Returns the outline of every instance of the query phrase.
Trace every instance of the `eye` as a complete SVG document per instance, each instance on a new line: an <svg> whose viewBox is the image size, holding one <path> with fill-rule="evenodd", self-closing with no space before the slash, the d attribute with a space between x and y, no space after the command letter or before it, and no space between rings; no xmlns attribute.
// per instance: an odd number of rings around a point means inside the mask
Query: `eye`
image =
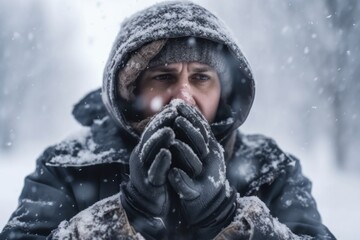
<svg viewBox="0 0 360 240"><path fill-rule="evenodd" d="M207 81L211 79L211 77L205 74L194 74L192 77L192 79L196 81L203 82Z"/></svg>
<svg viewBox="0 0 360 240"><path fill-rule="evenodd" d="M174 77L170 74L158 74L160 75L156 75L152 78L155 80L160 81L171 81L173 78Z"/></svg>

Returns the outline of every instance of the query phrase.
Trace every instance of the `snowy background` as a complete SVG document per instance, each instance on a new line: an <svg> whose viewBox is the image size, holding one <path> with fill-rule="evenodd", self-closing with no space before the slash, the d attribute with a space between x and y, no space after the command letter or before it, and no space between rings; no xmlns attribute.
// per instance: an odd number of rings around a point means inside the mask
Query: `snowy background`
<svg viewBox="0 0 360 240"><path fill-rule="evenodd" d="M324 222L338 239L357 239L357 221L360 211L357 200L360 196L360 167L359 150L360 142L359 105L360 81L357 77L360 73L360 18L360 3L355 0L338 0L308 1L293 0L281 1L209 1L196 1L218 14L232 29L253 69L257 86L256 99L250 116L242 128L245 133L262 133L274 138L285 151L292 153L301 159L304 173L313 181L313 192ZM0 207L0 230L4 226L11 213L16 207L24 177L35 168L35 160L48 145L58 142L80 128L71 115L72 105L88 92L100 86L103 68L112 43L122 20L137 10L156 2L147 0L128 1L62 0L55 1L37 0L0 0Z"/></svg>

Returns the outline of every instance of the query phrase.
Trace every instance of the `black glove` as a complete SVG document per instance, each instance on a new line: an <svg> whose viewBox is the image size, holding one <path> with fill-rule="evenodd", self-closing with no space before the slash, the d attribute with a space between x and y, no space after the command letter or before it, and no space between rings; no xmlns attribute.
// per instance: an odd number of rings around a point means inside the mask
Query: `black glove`
<svg viewBox="0 0 360 240"><path fill-rule="evenodd" d="M177 107L180 116L176 118L174 126L176 137L175 143L171 146L171 150L175 167L170 170L168 177L171 185L179 195L183 214L188 224L195 233L195 238L203 239L212 238L224 227L230 223L235 213L236 208L235 201L235 191L229 187L226 177L225 165L222 148L213 135L207 122L197 110L185 104L181 104Z"/></svg>
<svg viewBox="0 0 360 240"><path fill-rule="evenodd" d="M167 177L171 162L171 154L168 149L173 141L175 136L174 131L168 126L172 126L177 113L174 109L167 108L153 118L145 129L139 143L132 152L129 163L130 171L130 180L121 186L122 190L121 201L124 208L133 227L147 239L158 239L165 235L165 222L169 211L170 205L168 190Z"/></svg>

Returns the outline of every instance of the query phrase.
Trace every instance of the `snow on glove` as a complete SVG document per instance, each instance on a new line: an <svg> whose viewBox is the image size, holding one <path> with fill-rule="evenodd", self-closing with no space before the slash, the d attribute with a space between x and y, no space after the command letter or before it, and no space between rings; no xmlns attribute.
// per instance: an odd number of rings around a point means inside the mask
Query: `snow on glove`
<svg viewBox="0 0 360 240"><path fill-rule="evenodd" d="M176 166L169 171L169 180L171 185L179 195L183 214L189 226L193 228L197 238L205 239L214 237L224 227L230 223L236 210L235 193L230 187L226 179L226 171L222 148L213 135L207 122L197 110L185 104L178 105L179 116L176 118L174 129L177 138L171 148L173 157L173 161Z"/></svg>
<svg viewBox="0 0 360 240"><path fill-rule="evenodd" d="M168 149L173 141L175 136L173 130L168 126L172 126L177 113L174 109L166 108L154 117L144 131L139 143L134 149L130 157L129 168L130 166L130 180L122 186L121 202L134 228L146 237L146 239L154 239L165 234L165 227L164 223L169 212L170 204L168 192L167 179L168 171L171 164L171 154Z"/></svg>

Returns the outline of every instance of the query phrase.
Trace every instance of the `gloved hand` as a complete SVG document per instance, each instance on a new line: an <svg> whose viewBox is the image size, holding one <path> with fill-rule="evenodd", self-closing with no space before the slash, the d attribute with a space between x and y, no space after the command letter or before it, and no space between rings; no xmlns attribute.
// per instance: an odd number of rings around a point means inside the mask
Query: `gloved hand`
<svg viewBox="0 0 360 240"><path fill-rule="evenodd" d="M170 170L168 177L171 185L179 195L183 214L188 224L195 233L195 238L203 239L212 238L224 227L230 223L235 213L236 208L235 201L235 191L231 189L226 179L226 171L222 148L213 135L207 122L199 112L193 108L185 104L181 104L177 106L179 114L175 121L174 130L177 138L170 149L173 157L172 161L175 167Z"/></svg>
<svg viewBox="0 0 360 240"><path fill-rule="evenodd" d="M168 190L167 177L171 162L171 154L168 149L173 141L175 136L173 130L168 126L172 126L177 113L175 110L168 107L154 117L145 129L142 135L139 143L132 152L129 163L130 173L130 179L126 184L122 185L121 201L124 208L133 227L147 239L157 239L165 234L165 222L169 211L170 205Z"/></svg>

